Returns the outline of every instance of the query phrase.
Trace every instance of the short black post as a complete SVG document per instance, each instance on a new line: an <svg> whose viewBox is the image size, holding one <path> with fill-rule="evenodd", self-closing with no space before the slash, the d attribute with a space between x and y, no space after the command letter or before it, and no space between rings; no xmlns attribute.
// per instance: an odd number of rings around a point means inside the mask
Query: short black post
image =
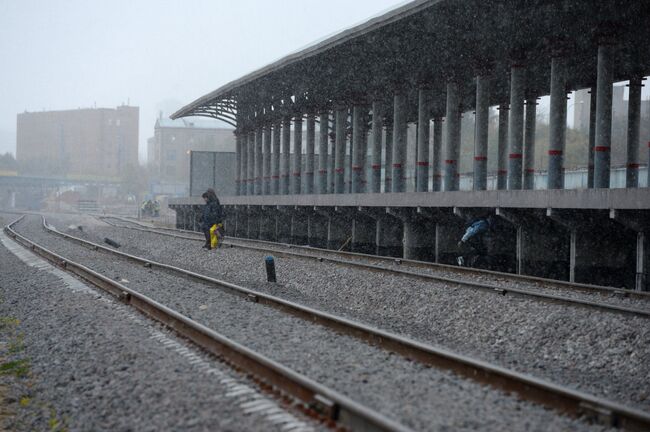
<svg viewBox="0 0 650 432"><path fill-rule="evenodd" d="M267 277L267 281L270 282L276 282L276 276L274 258L271 256L266 256L265 259Z"/></svg>

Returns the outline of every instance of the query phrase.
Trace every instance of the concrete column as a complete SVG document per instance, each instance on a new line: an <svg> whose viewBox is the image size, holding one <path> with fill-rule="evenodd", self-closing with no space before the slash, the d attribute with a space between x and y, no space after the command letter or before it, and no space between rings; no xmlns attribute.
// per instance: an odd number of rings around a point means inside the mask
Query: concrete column
<svg viewBox="0 0 650 432"><path fill-rule="evenodd" d="M301 245L308 245L308 217L307 213L303 210L297 208L292 211L291 222L291 243Z"/></svg>
<svg viewBox="0 0 650 432"><path fill-rule="evenodd" d="M627 157L626 180L626 188L638 188L639 152L640 126L640 109L641 101L642 77L633 77L629 82L628 124L627 139Z"/></svg>
<svg viewBox="0 0 650 432"><path fill-rule="evenodd" d="M256 131L255 138L255 195L262 195L263 165L263 128L259 127Z"/></svg>
<svg viewBox="0 0 650 432"><path fill-rule="evenodd" d="M315 146L315 115L311 113L307 115L306 128L307 128L306 141L306 155L305 178L305 187L304 194L313 194L314 192Z"/></svg>
<svg viewBox="0 0 650 432"><path fill-rule="evenodd" d="M509 150L508 159L508 190L517 190L522 188L522 156L523 138L524 114L525 69L519 65L514 65L511 67L510 94L510 112L508 132L508 146Z"/></svg>
<svg viewBox="0 0 650 432"><path fill-rule="evenodd" d="M588 188L594 188L594 156L596 119L597 91L596 87L592 87L590 91L590 107L589 126L588 147L589 145L588 154Z"/></svg>
<svg viewBox="0 0 650 432"><path fill-rule="evenodd" d="M273 127L272 136L272 163L271 186L271 193L274 195L278 195L280 191L280 160L281 138L281 131L282 127L280 121L277 121Z"/></svg>
<svg viewBox="0 0 650 432"><path fill-rule="evenodd" d="M433 261L435 254L435 225L431 222L429 228L427 221L414 218L406 218L403 222L403 255L404 259L427 261Z"/></svg>
<svg viewBox="0 0 650 432"><path fill-rule="evenodd" d="M285 195L289 195L290 183L290 148L291 118L286 116L283 120L282 131L282 141L281 145L282 149L281 158L280 185L280 194Z"/></svg>
<svg viewBox="0 0 650 432"><path fill-rule="evenodd" d="M353 143L352 166L351 174L352 186L352 193L365 193L364 180L365 165L367 157L366 151L367 147L363 142L367 143L366 123L367 121L367 108L361 106L355 105L353 109Z"/></svg>
<svg viewBox="0 0 650 432"><path fill-rule="evenodd" d="M332 122L331 133L329 134L330 142L330 148L328 160L328 193L335 194L335 177L336 141L336 111L334 111L332 115Z"/></svg>
<svg viewBox="0 0 650 432"><path fill-rule="evenodd" d="M434 129L433 130L433 138L432 161L432 174L433 178L432 185L432 191L441 191L442 175L442 162L441 158L442 142L442 125L443 121L441 117L435 117L433 120Z"/></svg>
<svg viewBox="0 0 650 432"><path fill-rule="evenodd" d="M311 212L308 216L308 244L313 247L322 248L327 248L327 235L328 227L327 218L316 212Z"/></svg>
<svg viewBox="0 0 650 432"><path fill-rule="evenodd" d="M564 160L566 125L566 112L567 108L566 93L566 83L564 59L557 57L553 57L551 67L551 79L549 139L548 162L548 178L547 189L564 189Z"/></svg>
<svg viewBox="0 0 650 432"><path fill-rule="evenodd" d="M393 145L393 127L392 120L388 120L386 126L385 158L384 171L384 193L392 192L392 167Z"/></svg>
<svg viewBox="0 0 650 432"><path fill-rule="evenodd" d="M498 129L498 157L497 180L497 190L505 190L507 187L507 145L508 135L509 113L509 104L501 104L498 109L499 110Z"/></svg>
<svg viewBox="0 0 650 432"><path fill-rule="evenodd" d="M446 116L447 127L446 136L444 187L444 191L457 191L459 186L458 163L458 157L460 150L460 105L459 88L457 82L448 82L447 87Z"/></svg>
<svg viewBox="0 0 650 432"><path fill-rule="evenodd" d="M394 98L393 130L392 165L392 192L406 192L406 187L405 177L406 163L407 137L407 128L406 95L401 93L395 93Z"/></svg>
<svg viewBox="0 0 650 432"><path fill-rule="evenodd" d="M302 173L302 116L294 118L294 147L293 170L293 194L301 194Z"/></svg>
<svg viewBox="0 0 650 432"><path fill-rule="evenodd" d="M376 254L382 256L386 256L403 257L403 249L402 245L403 231L401 221L389 215L385 215L377 218L376 225Z"/></svg>
<svg viewBox="0 0 650 432"><path fill-rule="evenodd" d="M271 144L271 125L269 124L264 126L263 131L263 166L262 189L262 195L271 195Z"/></svg>
<svg viewBox="0 0 650 432"><path fill-rule="evenodd" d="M248 195L254 195L255 177L255 133L251 131L248 135L248 174L247 185Z"/></svg>
<svg viewBox="0 0 650 432"><path fill-rule="evenodd" d="M259 239L267 241L275 241L275 211L270 210L267 208L263 208L260 214L260 218Z"/></svg>
<svg viewBox="0 0 650 432"><path fill-rule="evenodd" d="M318 190L316 191L320 194L327 194L328 170L328 149L329 115L326 111L320 114L319 148Z"/></svg>
<svg viewBox="0 0 650 432"><path fill-rule="evenodd" d="M350 223L346 218L340 215L331 215L328 219L328 227L327 248L337 250L343 245L351 234Z"/></svg>
<svg viewBox="0 0 650 432"><path fill-rule="evenodd" d="M636 269L635 290L642 291L648 291L647 278L647 271L648 273L647 264L648 260L647 253L646 237L645 232L641 231L637 233L636 252Z"/></svg>
<svg viewBox="0 0 650 432"><path fill-rule="evenodd" d="M598 49L597 90L596 117L596 129L594 167L594 188L609 188L610 184L611 140L612 104L613 62L613 48L611 45L601 44Z"/></svg>
<svg viewBox="0 0 650 432"><path fill-rule="evenodd" d="M247 195L248 165L248 137L246 132L242 132L240 136L241 142L241 166L240 170L241 174L240 185L240 189L241 195Z"/></svg>
<svg viewBox="0 0 650 432"><path fill-rule="evenodd" d="M370 190L373 193L381 193L381 176L382 156L383 114L382 103L379 101L374 101L372 107L372 163L371 168L372 170Z"/></svg>
<svg viewBox="0 0 650 432"><path fill-rule="evenodd" d="M287 244L291 243L291 216L287 212L283 211L277 211L276 214L276 220L275 218L276 226L276 237L278 242Z"/></svg>
<svg viewBox="0 0 650 432"><path fill-rule="evenodd" d="M429 177L429 158L430 124L430 114L432 106L432 97L430 89L420 88L418 98L418 125L417 148L416 173L416 192L424 192L428 191Z"/></svg>
<svg viewBox="0 0 650 432"><path fill-rule="evenodd" d="M489 113L489 78L480 74L476 79L476 115L474 160L473 185L473 190L487 190L487 165L488 143Z"/></svg>
<svg viewBox="0 0 650 432"><path fill-rule="evenodd" d="M576 259L577 257L577 230L574 228L570 230L570 240L569 263L569 282L575 282Z"/></svg>
<svg viewBox="0 0 650 432"><path fill-rule="evenodd" d="M524 177L523 188L529 190L534 189L535 166L535 140L536 118L536 105L537 107L536 97L528 97L526 101L524 135Z"/></svg>
<svg viewBox="0 0 650 432"><path fill-rule="evenodd" d="M351 250L354 252L370 254L374 253L376 248L375 244L376 238L376 222L370 218L357 213L354 217L352 227L352 231Z"/></svg>
<svg viewBox="0 0 650 432"><path fill-rule="evenodd" d="M236 195L241 195L241 167L242 151L241 146L242 148L242 142L241 135L238 131L236 134L235 132L236 146Z"/></svg>
<svg viewBox="0 0 650 432"><path fill-rule="evenodd" d="M346 126L348 113L346 108L339 107L336 111L336 131L334 181L334 193L339 194L344 193L345 179L345 167L346 135Z"/></svg>

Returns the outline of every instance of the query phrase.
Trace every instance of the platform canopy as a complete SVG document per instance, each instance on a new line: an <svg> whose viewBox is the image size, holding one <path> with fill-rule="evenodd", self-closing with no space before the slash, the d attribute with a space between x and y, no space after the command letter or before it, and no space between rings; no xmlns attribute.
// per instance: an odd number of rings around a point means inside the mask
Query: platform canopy
<svg viewBox="0 0 650 432"><path fill-rule="evenodd" d="M417 87L426 86L443 93L446 82L451 79L460 83L463 94L462 109L471 110L475 102L474 76L486 72L492 79L491 105L508 101L508 70L514 63L526 66L527 92L538 96L549 94L550 61L553 56L564 56L568 62L568 84L571 90L595 84L598 43L616 44L617 66L614 78L622 80L634 75L650 73L650 2L642 0L569 0L511 1L507 0L417 0L314 44L220 87L177 111L171 117L198 116L214 117L239 127L255 126L276 116L328 109L337 104L346 104L390 98L395 91L405 91L409 97L408 121L416 121ZM444 97L440 97L433 106L434 115L444 115Z"/></svg>

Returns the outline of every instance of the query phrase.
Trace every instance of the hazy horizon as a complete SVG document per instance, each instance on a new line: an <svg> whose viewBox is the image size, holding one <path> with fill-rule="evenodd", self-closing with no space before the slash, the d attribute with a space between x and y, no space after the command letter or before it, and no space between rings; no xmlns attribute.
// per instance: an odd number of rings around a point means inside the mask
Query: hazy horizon
<svg viewBox="0 0 650 432"><path fill-rule="evenodd" d="M153 135L155 121L161 109L165 116L220 86L316 41L404 3L404 0L296 2L290 7L279 8L272 3L252 0L222 3L199 0L184 2L157 2L152 0L100 2L74 0L54 2L0 0L0 52L7 66L0 71L3 101L0 107L0 154L15 153L16 115L24 111L63 110L82 108L113 108L126 103L140 108L139 155L141 163L146 159L146 140Z"/></svg>

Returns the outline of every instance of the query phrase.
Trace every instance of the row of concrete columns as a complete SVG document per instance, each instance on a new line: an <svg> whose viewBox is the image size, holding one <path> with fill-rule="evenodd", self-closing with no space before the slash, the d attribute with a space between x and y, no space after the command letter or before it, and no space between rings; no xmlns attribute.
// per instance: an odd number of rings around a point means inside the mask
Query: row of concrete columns
<svg viewBox="0 0 650 432"><path fill-rule="evenodd" d="M306 155L304 191L302 187L302 116L293 118L294 144L293 160L290 159L291 116L271 126L260 127L253 132L237 134L238 194L256 194L346 193L345 172L350 172L352 193L381 192L382 149L385 155L384 188L386 192L406 192L407 98L405 92L397 90L393 99L392 117L385 117L382 101L374 101L371 107L362 103L353 104L352 111L350 154L350 167L345 166L347 146L349 107L337 106L333 110L331 155L328 155L329 113L320 113L318 176L315 171L315 115L307 115ZM433 105L432 92L426 88L419 89L415 190L419 192L444 190L453 192L459 188L459 162L461 109L460 90L457 82L451 81L446 86L446 131L444 168L441 173L442 119L431 114ZM536 96L526 93L525 67L516 63L510 70L510 102L499 106L497 189L534 189ZM598 53L597 84L592 90L589 143L589 187L609 188L610 167L613 67L612 46L600 45ZM548 151L548 189L564 188L564 162L567 104L567 83L565 59L557 55L551 59L549 144ZM473 182L475 190L485 190L487 186L487 150L490 97L489 78L486 74L476 77L476 120ZM641 77L633 77L630 82L626 187L638 187ZM366 166L369 137L373 155L370 168L371 176L367 184ZM371 131L367 129L370 107L373 113ZM434 126L432 140L429 132L432 118ZM433 168L430 162L430 144L432 144ZM386 138L382 143L384 127ZM432 171L433 180L429 186Z"/></svg>

